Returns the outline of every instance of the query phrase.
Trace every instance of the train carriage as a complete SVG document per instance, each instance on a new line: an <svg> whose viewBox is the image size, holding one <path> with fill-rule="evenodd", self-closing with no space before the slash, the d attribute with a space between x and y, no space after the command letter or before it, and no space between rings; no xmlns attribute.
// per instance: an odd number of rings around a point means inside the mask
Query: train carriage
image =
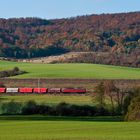
<svg viewBox="0 0 140 140"><path fill-rule="evenodd" d="M62 93L80 93L78 94L86 93L86 89L80 88L63 88L61 89Z"/></svg>
<svg viewBox="0 0 140 140"><path fill-rule="evenodd" d="M18 93L18 91L19 93L18 88L6 88L6 93Z"/></svg>
<svg viewBox="0 0 140 140"><path fill-rule="evenodd" d="M41 94L46 93L48 92L48 89L46 88L34 88L33 91L35 93L41 93L39 94L43 93Z"/></svg>
<svg viewBox="0 0 140 140"><path fill-rule="evenodd" d="M0 93L5 93L6 92L6 88L0 88Z"/></svg>
<svg viewBox="0 0 140 140"><path fill-rule="evenodd" d="M61 92L61 88L49 88L48 91L48 93L60 93Z"/></svg>
<svg viewBox="0 0 140 140"><path fill-rule="evenodd" d="M33 93L33 88L19 88L19 92L22 93Z"/></svg>

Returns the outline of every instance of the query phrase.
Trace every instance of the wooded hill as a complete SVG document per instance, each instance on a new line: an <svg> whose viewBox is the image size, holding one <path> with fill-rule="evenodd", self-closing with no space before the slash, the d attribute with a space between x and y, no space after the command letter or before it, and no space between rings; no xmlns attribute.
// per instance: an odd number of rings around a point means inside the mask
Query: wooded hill
<svg viewBox="0 0 140 140"><path fill-rule="evenodd" d="M4 19L0 19L0 56L4 57L25 58L39 57L52 55L61 54L72 51L85 52L98 52L96 53L105 52L115 55L115 59L118 58L121 62L121 58L127 56L129 60L132 58L131 62L129 62L125 65L139 67L140 65L140 12L134 12L132 13L109 14L93 15L76 17L65 19L46 20L37 18L22 18ZM118 64L118 62L114 62L115 65ZM123 59L124 61L128 60Z"/></svg>

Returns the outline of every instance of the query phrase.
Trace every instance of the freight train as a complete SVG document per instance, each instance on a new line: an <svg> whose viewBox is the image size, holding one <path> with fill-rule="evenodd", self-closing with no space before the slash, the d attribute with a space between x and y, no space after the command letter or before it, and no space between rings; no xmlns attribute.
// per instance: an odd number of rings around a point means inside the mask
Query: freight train
<svg viewBox="0 0 140 140"><path fill-rule="evenodd" d="M82 88L37 88L39 87L33 88L29 87L15 88L7 88L1 87L0 90L1 95L3 93L8 93L6 94L10 93L14 93L17 94L15 93L26 94L34 93L41 94L45 94L49 93L47 94L51 93L50 94L54 93L58 93L59 95L59 93L68 94L77 94L75 93L79 94L83 94L86 93L86 89Z"/></svg>

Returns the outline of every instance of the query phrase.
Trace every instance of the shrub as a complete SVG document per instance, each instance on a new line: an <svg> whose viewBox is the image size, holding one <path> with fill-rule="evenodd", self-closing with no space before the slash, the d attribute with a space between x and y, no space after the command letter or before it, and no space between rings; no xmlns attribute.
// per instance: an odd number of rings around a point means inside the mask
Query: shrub
<svg viewBox="0 0 140 140"><path fill-rule="evenodd" d="M37 106L36 102L32 101L28 101L24 106L22 109L22 114L28 115L37 114L39 113L38 108L38 104Z"/></svg>
<svg viewBox="0 0 140 140"><path fill-rule="evenodd" d="M111 112L109 112L109 110L101 106L97 106L96 109L96 114L94 115L99 116L108 116L113 113Z"/></svg>
<svg viewBox="0 0 140 140"><path fill-rule="evenodd" d="M125 117L126 120L129 121L140 121L140 95L136 97L131 101L130 107L129 105L128 111Z"/></svg>
<svg viewBox="0 0 140 140"><path fill-rule="evenodd" d="M18 75L23 74L28 72L22 71L17 67L13 68L15 69L2 71L0 73L0 78L8 77L13 76L14 76Z"/></svg>
<svg viewBox="0 0 140 140"><path fill-rule="evenodd" d="M17 67L14 67L13 71L17 72L21 70Z"/></svg>
<svg viewBox="0 0 140 140"><path fill-rule="evenodd" d="M123 107L124 115L126 115L128 111L128 109L130 105L132 100L136 97L140 95L140 87L135 87L131 89L126 97L124 101Z"/></svg>
<svg viewBox="0 0 140 140"><path fill-rule="evenodd" d="M65 103L66 102L61 102L63 103L58 104L55 109L56 109L56 115L61 116L69 116L71 111L70 110L70 105Z"/></svg>
<svg viewBox="0 0 140 140"><path fill-rule="evenodd" d="M74 105L68 104L63 102L57 105L50 106L48 105L39 105L35 102L33 101L29 101L23 105L24 104L17 103L13 101L12 101L8 103L3 103L1 108L2 112L2 114L14 115L18 114L29 115L38 114L54 116L105 116L110 115L109 111L106 108L102 107L93 106L85 105Z"/></svg>
<svg viewBox="0 0 140 140"><path fill-rule="evenodd" d="M3 103L1 106L1 110L2 114L11 115L21 114L22 104L12 101L8 103Z"/></svg>
<svg viewBox="0 0 140 140"><path fill-rule="evenodd" d="M100 109L96 107L85 105L79 106L81 105L71 105L63 102L55 106L41 105L37 105L34 101L30 101L26 103L22 109L22 114L28 115L37 114L47 115L54 116L94 116L109 115L108 110L104 108Z"/></svg>

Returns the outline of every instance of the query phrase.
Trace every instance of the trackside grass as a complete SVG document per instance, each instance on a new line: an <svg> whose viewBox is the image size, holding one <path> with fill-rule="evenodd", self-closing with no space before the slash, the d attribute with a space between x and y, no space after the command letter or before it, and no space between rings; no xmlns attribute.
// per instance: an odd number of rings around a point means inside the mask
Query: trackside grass
<svg viewBox="0 0 140 140"><path fill-rule="evenodd" d="M0 117L0 140L139 140L140 138L140 132L139 134L140 126L140 122L130 122L132 123L126 122L117 122L113 121L107 122L99 122L95 120L92 120L88 118L82 120L82 118L78 120L73 118L72 118L68 120L65 119L61 120L54 118L51 120L48 119L44 120L43 119L37 120L26 120L26 116L23 116L24 120L21 119L17 117L17 120L6 120L12 116L5 117L7 116L3 117Z"/></svg>
<svg viewBox="0 0 140 140"><path fill-rule="evenodd" d="M70 104L85 105L93 105L93 103L92 99L90 95L87 96L83 95L26 95L10 96L4 95L2 96L1 94L0 98L0 102L3 103L12 101L17 102L24 103L29 101L32 100L39 104L46 104L53 105L61 103L61 102L65 102Z"/></svg>
<svg viewBox="0 0 140 140"><path fill-rule="evenodd" d="M133 68L127 67L113 66L94 64L40 64L24 63L14 62L0 61L0 71L4 70L13 69L14 67L18 67L22 70L24 70L29 73L17 76L13 77L15 78L86 78L105 79L140 79L140 68Z"/></svg>

